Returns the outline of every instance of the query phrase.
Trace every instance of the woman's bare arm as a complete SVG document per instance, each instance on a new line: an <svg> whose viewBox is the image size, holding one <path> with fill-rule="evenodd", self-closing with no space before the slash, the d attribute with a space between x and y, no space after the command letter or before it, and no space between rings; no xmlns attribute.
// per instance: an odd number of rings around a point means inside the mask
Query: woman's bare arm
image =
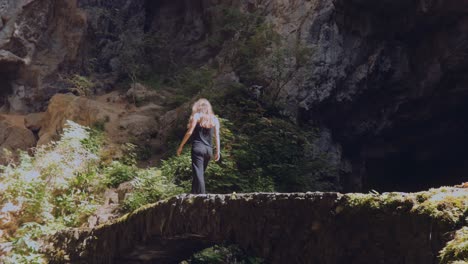
<svg viewBox="0 0 468 264"><path fill-rule="evenodd" d="M188 129L177 151L177 156L180 156L182 152L184 146L190 137L193 132L193 131L195 128L199 118L199 115L197 114L195 114L189 128Z"/></svg>
<svg viewBox="0 0 468 264"><path fill-rule="evenodd" d="M219 161L220 157L220 124L218 118L215 117L215 138L216 146L215 161Z"/></svg>

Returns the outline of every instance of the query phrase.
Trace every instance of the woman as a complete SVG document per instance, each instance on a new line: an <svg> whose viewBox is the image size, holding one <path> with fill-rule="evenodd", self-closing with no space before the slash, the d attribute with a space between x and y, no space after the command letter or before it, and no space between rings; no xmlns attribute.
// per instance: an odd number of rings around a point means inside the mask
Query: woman
<svg viewBox="0 0 468 264"><path fill-rule="evenodd" d="M185 144L192 135L192 148L191 152L193 176L191 193L196 194L205 194L205 189L204 172L213 154L212 142L214 134L216 145L216 149L214 158L217 162L220 157L220 143L219 132L220 126L218 118L214 114L211 105L208 100L202 98L195 102L192 108L192 112L188 124L188 129L177 151L179 157Z"/></svg>

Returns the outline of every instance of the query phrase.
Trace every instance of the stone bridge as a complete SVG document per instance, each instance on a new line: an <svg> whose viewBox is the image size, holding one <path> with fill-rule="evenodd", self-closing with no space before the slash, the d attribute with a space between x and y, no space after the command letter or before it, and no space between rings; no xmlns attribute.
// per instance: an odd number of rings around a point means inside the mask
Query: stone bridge
<svg viewBox="0 0 468 264"><path fill-rule="evenodd" d="M455 225L423 213L416 213L414 209L418 202L419 196L406 194L376 195L344 195L336 193L296 193L292 194L254 193L253 194L203 195L182 195L144 207L112 223L92 229L75 229L63 231L52 238L54 249L49 252L52 263L178 263L192 254L213 244L224 242L236 244L250 254L264 258L267 263L413 263L438 263L438 253L449 239L448 234L455 229Z"/></svg>

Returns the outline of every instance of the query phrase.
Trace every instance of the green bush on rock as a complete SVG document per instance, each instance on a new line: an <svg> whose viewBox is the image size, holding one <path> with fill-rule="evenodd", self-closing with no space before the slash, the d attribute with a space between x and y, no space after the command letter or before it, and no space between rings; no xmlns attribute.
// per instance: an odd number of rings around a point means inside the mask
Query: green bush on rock
<svg viewBox="0 0 468 264"><path fill-rule="evenodd" d="M457 231L453 240L449 241L445 247L440 253L440 257L441 263L453 263L451 264L460 263L468 263L468 228L466 226L461 229Z"/></svg>
<svg viewBox="0 0 468 264"><path fill-rule="evenodd" d="M99 202L99 197L93 195L101 189L98 176L94 171L99 162L99 158L93 150L85 147L84 141L91 142L89 130L72 122L68 122L60 141L37 148L34 158L23 153L18 164L11 164L1 167L2 173L0 181L2 187L1 202L3 216L11 221L2 221L2 229L8 234L3 236L2 242L12 242L12 251L2 258L3 263L45 263L39 251L41 237L69 226L80 226L95 209Z"/></svg>
<svg viewBox="0 0 468 264"><path fill-rule="evenodd" d="M226 263L249 264L260 264L265 262L262 259L250 256L249 256L241 249L237 246L233 245L226 246L222 245L215 245L215 246L205 249L193 255L192 258L187 261L181 263L200 264L219 264Z"/></svg>
<svg viewBox="0 0 468 264"><path fill-rule="evenodd" d="M171 178L166 177L161 174L161 171L153 168L148 169L141 169L137 171L136 176L131 182L134 190L124 202L123 208L127 211L133 211L144 205L151 203L157 202L159 200L163 199L182 193L182 188L178 187L173 183Z"/></svg>
<svg viewBox="0 0 468 264"><path fill-rule="evenodd" d="M0 242L11 246L11 251L0 257L0 262L5 264L16 263L48 263L41 251L42 245L41 239L67 227L78 227L86 225L88 219L102 203L104 191L109 187L115 187L124 181L132 180L136 192L125 201L124 209L133 210L144 204L155 202L160 199L180 193L181 189L174 184L170 178L163 177L159 171L153 168L141 169L136 167L136 157L132 146L122 146L127 154L122 156L110 156L104 151L105 139L102 133L68 121L60 140L37 148L33 156L22 153L18 162L9 164L1 167L0 186L1 190L0 195L0 228L3 232Z"/></svg>

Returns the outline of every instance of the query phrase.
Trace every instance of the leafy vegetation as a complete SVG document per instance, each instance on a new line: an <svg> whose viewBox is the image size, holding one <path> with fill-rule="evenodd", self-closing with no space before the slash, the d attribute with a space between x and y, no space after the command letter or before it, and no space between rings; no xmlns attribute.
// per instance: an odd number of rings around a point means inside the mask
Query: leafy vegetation
<svg viewBox="0 0 468 264"><path fill-rule="evenodd" d="M262 59L268 55L272 46L280 41L280 36L274 30L271 25L266 22L264 17L256 12L251 13L243 12L237 8L221 4L213 8L215 14L223 14L214 18L212 33L208 41L211 46L219 49L222 45L221 55L225 61L229 61L234 67L242 82L248 84L259 83L263 83L260 77L261 69L260 64Z"/></svg>
<svg viewBox="0 0 468 264"><path fill-rule="evenodd" d="M260 264L265 262L262 259L250 256L249 256L242 250L238 247L234 245L225 246L223 245L215 245L215 246L205 249L193 255L193 257L187 261L183 261L182 263L198 264L230 264L228 263L237 264Z"/></svg>
<svg viewBox="0 0 468 264"><path fill-rule="evenodd" d="M459 226L463 224L468 213L468 192L455 188L444 187L437 189L432 189L428 191L412 194L390 193L385 193L380 195L376 194L346 194L347 206L353 210L359 209L372 210L382 210L395 212L399 210L410 211L416 214L428 216L448 225L455 227Z"/></svg>
<svg viewBox="0 0 468 264"><path fill-rule="evenodd" d="M99 180L93 168L98 164L99 158L92 150L84 147L83 141L89 138L90 134L88 130L74 123L69 122L60 141L38 148L33 158L24 153L18 164L10 164L2 167L1 184L2 188L1 197L2 210L5 214L2 219L7 219L2 228L8 233L3 239L7 239L12 244L12 251L3 259L3 263L44 263L38 250L40 246L39 238L63 228L73 226L79 226L85 222L88 216L92 213L99 203L99 199L96 195L102 186L96 184Z"/></svg>
<svg viewBox="0 0 468 264"><path fill-rule="evenodd" d="M210 162L205 174L207 190L212 193L247 192L293 191L326 190L333 190L338 185L329 178L335 179L338 172L334 166L328 163L326 156L315 154L313 142L316 138L316 130L309 128L303 128L285 119L274 109L267 109L260 103L250 98L247 90L242 86L232 86L224 90L205 90L201 93L212 102L215 110L221 115L221 140L222 150L220 163ZM191 168L190 149L187 149L180 157L172 156L163 161L161 168L163 174L174 178L177 184L181 185L186 191L190 191L192 172ZM178 144L182 133L174 133L180 135L173 140ZM181 126L179 132L185 132L185 127Z"/></svg>
<svg viewBox="0 0 468 264"><path fill-rule="evenodd" d="M60 140L37 148L33 156L22 153L19 162L6 165L1 167L0 185L1 189L0 200L1 211L0 226L4 233L0 242L11 245L11 251L0 259L4 263L47 263L40 251L42 246L41 238L68 227L79 227L87 224L88 217L92 215L103 200L103 194L106 188L118 186L122 182L131 180L137 192L124 202L127 209L132 210L144 204L153 202L180 192L180 188L176 187L171 180L164 177L155 168L141 169L136 167L136 157L131 146L122 146L126 154L116 158L108 157L108 153L104 149L104 138L100 132L86 128L69 121Z"/></svg>
<svg viewBox="0 0 468 264"><path fill-rule="evenodd" d="M124 200L123 207L125 211L133 211L144 205L156 202L156 201L173 196L179 194L183 192L182 188L179 187L174 184L172 178L162 175L161 170L151 168L149 169L141 169L137 171L135 178L131 182L134 189L127 199Z"/></svg>
<svg viewBox="0 0 468 264"><path fill-rule="evenodd" d="M222 127L221 134L223 135L221 143L223 147L222 159L219 163L214 162L210 162L206 171L205 172L205 177L206 185L210 192L215 193L225 193L242 190L242 186L245 181L238 173L235 163L228 148L232 141L232 134L226 125L228 121L221 119ZM180 157L174 156L162 162L161 166L162 174L174 177L176 183L184 188L185 192L190 192L192 175L191 160L190 150L186 149Z"/></svg>
<svg viewBox="0 0 468 264"><path fill-rule="evenodd" d="M206 67L202 67L197 69L190 67L186 67L176 73L166 84L174 88L177 95L172 98L167 104L168 106L175 107L179 106L185 102L189 101L192 97L199 93L204 89L210 89L213 85L214 74L215 74L214 70Z"/></svg>
<svg viewBox="0 0 468 264"><path fill-rule="evenodd" d="M441 263L460 263L460 264L468 262L468 227L465 226L456 232L454 239L448 242L446 246L444 247L440 253L440 257Z"/></svg>
<svg viewBox="0 0 468 264"><path fill-rule="evenodd" d="M73 75L67 79L67 81L72 87L70 90L80 96L88 96L92 94L92 88L93 90L95 84L87 77L75 74Z"/></svg>

